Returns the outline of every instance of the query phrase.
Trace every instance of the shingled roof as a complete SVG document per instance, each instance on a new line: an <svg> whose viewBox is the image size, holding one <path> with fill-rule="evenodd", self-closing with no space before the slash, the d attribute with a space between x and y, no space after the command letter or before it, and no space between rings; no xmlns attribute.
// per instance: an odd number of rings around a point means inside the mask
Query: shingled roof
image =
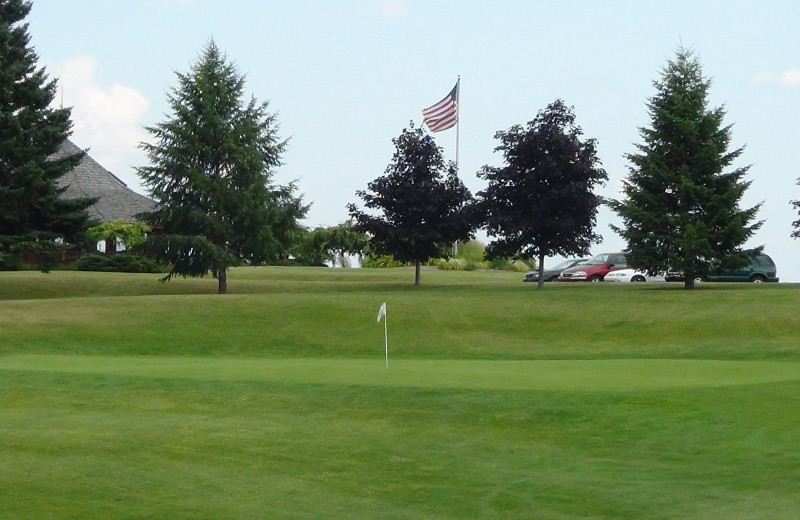
<svg viewBox="0 0 800 520"><path fill-rule="evenodd" d="M132 190L121 180L85 153L79 164L70 172L59 178L58 182L61 187L66 187L60 198L69 199L87 197L100 199L87 209L91 218L101 222L109 222L122 220L134 223L136 214L144 212L151 212L155 207L154 201ZM65 140L55 157L60 157L77 153L85 152L69 140Z"/></svg>

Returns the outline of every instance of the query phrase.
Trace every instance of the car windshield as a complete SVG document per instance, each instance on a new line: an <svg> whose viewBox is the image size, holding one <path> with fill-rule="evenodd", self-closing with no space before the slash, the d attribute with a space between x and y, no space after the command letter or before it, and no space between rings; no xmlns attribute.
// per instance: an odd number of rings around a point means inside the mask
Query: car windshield
<svg viewBox="0 0 800 520"><path fill-rule="evenodd" d="M587 263L589 265L601 265L605 263L609 256L609 254L600 254L590 259Z"/></svg>

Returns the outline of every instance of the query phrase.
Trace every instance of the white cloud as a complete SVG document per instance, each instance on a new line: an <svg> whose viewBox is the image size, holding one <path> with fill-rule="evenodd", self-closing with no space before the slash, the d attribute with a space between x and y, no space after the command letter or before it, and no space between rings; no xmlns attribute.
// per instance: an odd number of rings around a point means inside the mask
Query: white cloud
<svg viewBox="0 0 800 520"><path fill-rule="evenodd" d="M755 82L758 84L775 84L783 86L800 86L800 69L789 69L779 74L769 73L764 73L758 74L755 78Z"/></svg>
<svg viewBox="0 0 800 520"><path fill-rule="evenodd" d="M97 61L89 55L67 59L54 66L47 65L48 73L59 80L59 92L54 103L72 108L73 133L72 140L82 148L90 148L90 155L107 169L119 177L133 189L139 191L139 179L131 167L142 164L142 153L137 149L140 142L147 140L148 135L143 129L142 120L151 103L134 88L117 83L108 86L100 85L96 78Z"/></svg>

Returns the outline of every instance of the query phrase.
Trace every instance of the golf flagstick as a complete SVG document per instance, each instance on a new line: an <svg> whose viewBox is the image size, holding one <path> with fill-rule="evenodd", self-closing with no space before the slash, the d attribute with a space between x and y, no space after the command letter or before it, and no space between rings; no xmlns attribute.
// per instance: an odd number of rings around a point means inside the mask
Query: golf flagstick
<svg viewBox="0 0 800 520"><path fill-rule="evenodd" d="M381 306L377 317L377 321L380 322L382 318L384 322L385 348L385 363L388 368L388 319L386 313L386 303L384 302Z"/></svg>

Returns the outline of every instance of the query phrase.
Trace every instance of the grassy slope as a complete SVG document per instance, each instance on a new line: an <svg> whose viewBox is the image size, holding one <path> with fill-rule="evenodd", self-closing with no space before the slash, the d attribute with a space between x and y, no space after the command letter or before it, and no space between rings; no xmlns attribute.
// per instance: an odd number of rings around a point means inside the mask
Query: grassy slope
<svg viewBox="0 0 800 520"><path fill-rule="evenodd" d="M520 281L520 274L425 271L421 288L409 284L413 274L407 270L243 269L231 272L231 295L216 296L214 280L177 280L161 285L154 275L85 274L68 272L3 274L0 289L0 353L47 352L98 354L276 357L371 357L382 353L383 330L374 320L381 302L387 301L392 357L414 359L582 359L599 358L800 359L800 346L795 340L800 292L794 286L709 284L694 292L683 291L679 285L598 286L587 284L548 285L541 293Z"/></svg>
<svg viewBox="0 0 800 520"><path fill-rule="evenodd" d="M800 394L796 312L800 291L790 286L708 285L693 293L655 286L552 285L541 293L521 283L519 274L424 272L422 288L412 288L410 271L338 271L315 269L238 269L231 273L231 296L213 296L214 280L178 280L162 286L150 275L0 273L0 473L0 508L5 518L421 518L794 518L800 502L800 450L795 442L800 420L795 410ZM374 319L381 301L388 301L391 359L389 371L382 366L382 328Z"/></svg>

